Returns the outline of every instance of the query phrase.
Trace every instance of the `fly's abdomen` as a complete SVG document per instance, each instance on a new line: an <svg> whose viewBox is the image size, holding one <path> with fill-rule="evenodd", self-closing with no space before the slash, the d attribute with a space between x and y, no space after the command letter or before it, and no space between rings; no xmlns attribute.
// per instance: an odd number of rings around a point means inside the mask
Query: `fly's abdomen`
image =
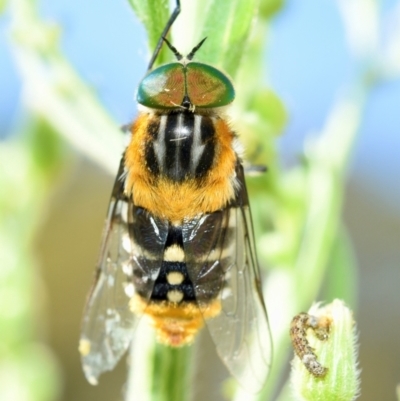
<svg viewBox="0 0 400 401"><path fill-rule="evenodd" d="M182 236L182 226L170 226L169 229L162 261L161 262L161 268L158 276L154 284L154 288L150 299L155 302L164 301L177 305L182 303L195 302L195 296L193 283L189 276L187 268Z"/></svg>
<svg viewBox="0 0 400 401"><path fill-rule="evenodd" d="M197 254L193 256L191 245L185 250L183 235L184 228L180 226L169 224L164 251L160 255L159 260L155 260L151 252L150 245L145 250L143 241L134 243L133 246L142 246L144 258L138 258L133 266L134 283L137 295L131 300L131 308L133 312L146 314L150 319L156 330L159 341L171 346L181 346L192 342L194 337L204 324L204 318L214 317L220 313L221 307L219 297L223 283L224 273L218 260L209 260L210 254L210 244L203 250L199 246ZM149 293L149 277L144 272L143 266L152 266L157 264L160 268L153 282L150 298L146 299ZM217 251L220 245L216 242L212 246L216 252L211 253L212 258L220 254L224 251ZM185 227L192 227L191 222L186 222ZM220 232L216 237L212 235L215 239L219 238ZM139 224L136 220L134 228Z"/></svg>

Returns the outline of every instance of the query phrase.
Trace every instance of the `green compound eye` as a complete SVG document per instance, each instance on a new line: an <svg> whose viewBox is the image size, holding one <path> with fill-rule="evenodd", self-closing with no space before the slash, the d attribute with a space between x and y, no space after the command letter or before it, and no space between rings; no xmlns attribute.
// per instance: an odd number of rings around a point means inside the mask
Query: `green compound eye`
<svg viewBox="0 0 400 401"><path fill-rule="evenodd" d="M217 69L211 66L204 64L195 62L191 62L186 65L179 63L173 63L162 66L149 73L140 84L137 97L138 103L151 108L168 109L179 108L182 104L186 95L191 104L198 108L211 108L224 106L232 102L235 96L233 85L227 76Z"/></svg>
<svg viewBox="0 0 400 401"><path fill-rule="evenodd" d="M202 108L210 108L224 106L232 102L235 96L235 92L232 84L228 77L216 68L205 64L195 62L191 62L186 67L186 82L187 94L192 104L197 107Z"/></svg>
<svg viewBox="0 0 400 401"><path fill-rule="evenodd" d="M137 99L138 103L151 108L166 109L177 108L182 104L185 93L185 77L184 66L180 63L170 63L154 70L147 75L141 82L138 89Z"/></svg>

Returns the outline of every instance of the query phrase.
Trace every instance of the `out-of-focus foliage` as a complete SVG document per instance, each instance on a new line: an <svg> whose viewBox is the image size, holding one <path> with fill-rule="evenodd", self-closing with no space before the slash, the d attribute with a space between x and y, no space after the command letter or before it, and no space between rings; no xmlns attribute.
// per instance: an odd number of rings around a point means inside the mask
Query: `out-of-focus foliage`
<svg viewBox="0 0 400 401"><path fill-rule="evenodd" d="M45 290L42 285L32 243L40 221L49 190L49 185L53 176L59 168L62 153L58 137L44 123L32 121L30 127L26 129L18 140L0 143L0 243L0 259L1 263L0 276L0 381L0 399L5 400L38 401L52 401L60 391L60 371L50 351L39 339L44 330L40 326L42 319L42 310L45 299Z"/></svg>
<svg viewBox="0 0 400 401"><path fill-rule="evenodd" d="M260 3L259 14L260 12L260 17L265 18L271 18L272 16L283 8L285 4L285 0L261 0Z"/></svg>

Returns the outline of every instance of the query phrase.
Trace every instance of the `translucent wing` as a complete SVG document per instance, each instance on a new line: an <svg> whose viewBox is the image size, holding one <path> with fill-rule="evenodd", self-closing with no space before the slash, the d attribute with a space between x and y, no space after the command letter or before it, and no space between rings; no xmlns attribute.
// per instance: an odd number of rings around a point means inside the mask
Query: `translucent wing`
<svg viewBox="0 0 400 401"><path fill-rule="evenodd" d="M211 300L217 291L217 299L220 303L221 311L213 318L205 320L220 357L231 373L243 387L251 391L259 391L265 382L271 362L272 348L268 320L262 295L259 269L255 250L251 219L242 166L238 165L237 176L241 185L234 203L224 210L205 215L198 219L187 222L182 233L186 255L191 255L193 259L187 261L189 274L194 286L198 305L205 317L209 315Z"/></svg>
<svg viewBox="0 0 400 401"><path fill-rule="evenodd" d="M132 312L129 304L136 291L136 283L140 284L140 295L142 299L148 300L153 289L154 279L158 274L167 231L163 224L155 220L141 209L134 206L131 201L124 193L124 159L122 158L117 177L114 185L104 230L94 284L90 293L84 313L80 343L80 351L82 359L83 370L88 381L93 384L97 384L99 375L106 371L113 369L128 347L133 337L138 317ZM145 256L146 248L151 243L152 253L160 256L152 261ZM138 238L143 244L136 243Z"/></svg>

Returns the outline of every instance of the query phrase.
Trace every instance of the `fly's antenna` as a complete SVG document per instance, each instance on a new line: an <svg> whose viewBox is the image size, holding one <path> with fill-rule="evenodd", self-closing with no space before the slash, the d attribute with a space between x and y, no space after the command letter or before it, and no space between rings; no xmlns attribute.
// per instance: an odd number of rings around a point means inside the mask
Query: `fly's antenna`
<svg viewBox="0 0 400 401"><path fill-rule="evenodd" d="M169 48L173 53L179 62L183 57L181 53L179 53L177 49L164 37L163 38L163 39ZM196 45L186 57L187 60L192 60L195 54L199 49L207 38L206 36L198 45Z"/></svg>
<svg viewBox="0 0 400 401"><path fill-rule="evenodd" d="M186 57L187 60L192 60L195 54L200 48L207 38L206 36L205 38L200 41L191 51Z"/></svg>
<svg viewBox="0 0 400 401"><path fill-rule="evenodd" d="M164 37L161 39L163 39L169 48L173 53L179 62L183 57L173 45Z"/></svg>
<svg viewBox="0 0 400 401"><path fill-rule="evenodd" d="M154 51L149 63L148 67L148 71L152 69L154 63L161 50L164 39L167 35L170 29L181 11L181 7L180 0L176 0L176 4L175 8L169 18L162 32L159 40Z"/></svg>

